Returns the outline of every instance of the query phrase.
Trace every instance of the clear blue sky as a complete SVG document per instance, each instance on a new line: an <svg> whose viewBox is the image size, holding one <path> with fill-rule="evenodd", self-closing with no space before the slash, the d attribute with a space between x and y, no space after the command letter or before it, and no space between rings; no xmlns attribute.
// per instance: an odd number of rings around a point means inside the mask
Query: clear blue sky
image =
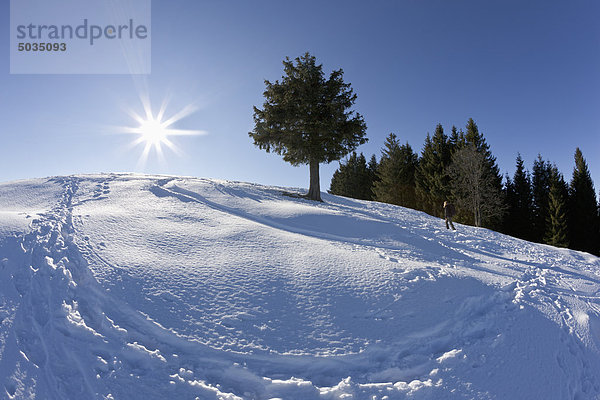
<svg viewBox="0 0 600 400"><path fill-rule="evenodd" d="M385 137L392 131L420 153L426 133L441 122L448 133L452 125L463 127L471 116L484 133L503 172L513 173L516 154L520 151L529 169L538 153L556 163L569 181L572 175L574 150L579 145L590 167L597 191L600 187L600 4L597 0L551 1L446 1L258 1L153 0L152 5L152 73L142 80L123 75L9 75L9 2L4 0L0 7L2 70L0 77L0 181L62 174L125 171L188 175L304 187L308 187L308 167L290 167L280 157L255 148L247 134L253 128L252 105L262 105L263 79L280 79L284 56L296 57L309 50L328 72L341 67L359 98L354 108L366 118L369 142L357 150L379 156ZM132 137L110 133L109 126L136 125L123 109L129 107L141 113L138 91L146 83L155 110L166 95L171 94L167 115L193 102L200 110L177 123L176 128L207 130L208 135L173 138L185 156L167 152L164 164L151 155L144 170L135 169L142 147L126 148ZM321 168L321 188L326 191L337 162Z"/></svg>

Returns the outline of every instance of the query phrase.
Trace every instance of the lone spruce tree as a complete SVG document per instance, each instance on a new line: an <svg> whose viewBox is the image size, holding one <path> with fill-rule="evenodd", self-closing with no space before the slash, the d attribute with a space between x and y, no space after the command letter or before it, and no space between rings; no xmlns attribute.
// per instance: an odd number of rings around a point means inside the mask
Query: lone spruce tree
<svg viewBox="0 0 600 400"><path fill-rule="evenodd" d="M265 100L262 110L254 106L254 115L255 129L248 134L259 148L282 155L284 160L295 166L308 163L310 175L309 199L321 201L320 191L319 166L322 162L328 163L340 159L367 141L366 134L366 125L362 116L351 109L356 100L356 95L351 88L350 84L343 81L343 69L335 70L330 74L329 79L325 79L321 64L316 65L316 58L307 52L293 61L286 57L283 62L285 74L280 81L271 82L265 80L266 89L264 93Z"/></svg>

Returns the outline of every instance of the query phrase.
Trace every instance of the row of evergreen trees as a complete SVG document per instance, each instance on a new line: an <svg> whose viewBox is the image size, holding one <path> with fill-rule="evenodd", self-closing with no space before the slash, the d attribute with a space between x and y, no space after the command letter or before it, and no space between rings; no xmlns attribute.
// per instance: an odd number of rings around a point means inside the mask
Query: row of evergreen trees
<svg viewBox="0 0 600 400"><path fill-rule="evenodd" d="M527 170L519 154L516 161L516 170L512 178L507 175L504 180L489 146L473 119L469 119L464 131L453 126L450 135L446 135L441 124L437 125L433 135L427 134L421 155L415 153L408 143L401 144L396 135L392 133L386 138L379 163L374 154L368 163L363 154L352 153L347 160L341 162L331 181L330 193L366 200L375 200L421 210L438 217L443 215L442 205L445 200L453 201L457 207L456 221L463 223L495 229L523 239L600 254L600 223L599 208L592 180L585 160L579 148L575 151L575 165L572 180L568 184L555 165L539 156L534 162L532 172Z"/></svg>
<svg viewBox="0 0 600 400"><path fill-rule="evenodd" d="M578 147L575 152L575 165L571 181L567 183L557 167L540 156L534 161L532 172L527 170L520 155L516 158L516 169L512 180L507 174L504 192L507 211L504 221L503 231L514 236L533 241L590 252L596 254L600 254L600 226L599 207L589 169L581 151Z"/></svg>

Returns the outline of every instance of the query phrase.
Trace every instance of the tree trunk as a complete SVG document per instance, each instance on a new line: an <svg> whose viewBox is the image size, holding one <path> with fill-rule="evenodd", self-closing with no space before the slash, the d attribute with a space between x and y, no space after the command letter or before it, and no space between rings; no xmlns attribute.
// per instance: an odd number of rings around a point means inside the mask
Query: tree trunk
<svg viewBox="0 0 600 400"><path fill-rule="evenodd" d="M311 160L309 164L310 170L310 184L309 191L307 197L312 200L321 201L320 190L319 167L319 162L315 160Z"/></svg>

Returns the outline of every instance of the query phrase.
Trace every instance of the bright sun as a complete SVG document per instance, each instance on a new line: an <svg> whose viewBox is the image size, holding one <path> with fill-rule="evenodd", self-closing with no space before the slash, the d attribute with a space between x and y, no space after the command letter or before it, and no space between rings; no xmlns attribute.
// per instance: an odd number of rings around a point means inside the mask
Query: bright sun
<svg viewBox="0 0 600 400"><path fill-rule="evenodd" d="M206 134L206 131L197 130L177 129L172 127L172 125L194 112L197 109L191 105L185 107L168 118L165 118L166 101L163 102L158 114L154 114L150 105L149 97L141 96L144 112L143 116L130 110L128 112L133 119L138 123L137 127L119 127L123 132L137 135L137 137L131 144L131 146L143 145L143 149L138 162L138 166L143 168L153 148L160 161L164 159L163 148L166 147L176 154L181 155L182 153L172 140L171 136L178 136L199 135Z"/></svg>
<svg viewBox="0 0 600 400"><path fill-rule="evenodd" d="M151 119L141 121L139 129L139 132L144 142L156 145L164 142L169 134L168 128L160 121L153 118L149 118Z"/></svg>

